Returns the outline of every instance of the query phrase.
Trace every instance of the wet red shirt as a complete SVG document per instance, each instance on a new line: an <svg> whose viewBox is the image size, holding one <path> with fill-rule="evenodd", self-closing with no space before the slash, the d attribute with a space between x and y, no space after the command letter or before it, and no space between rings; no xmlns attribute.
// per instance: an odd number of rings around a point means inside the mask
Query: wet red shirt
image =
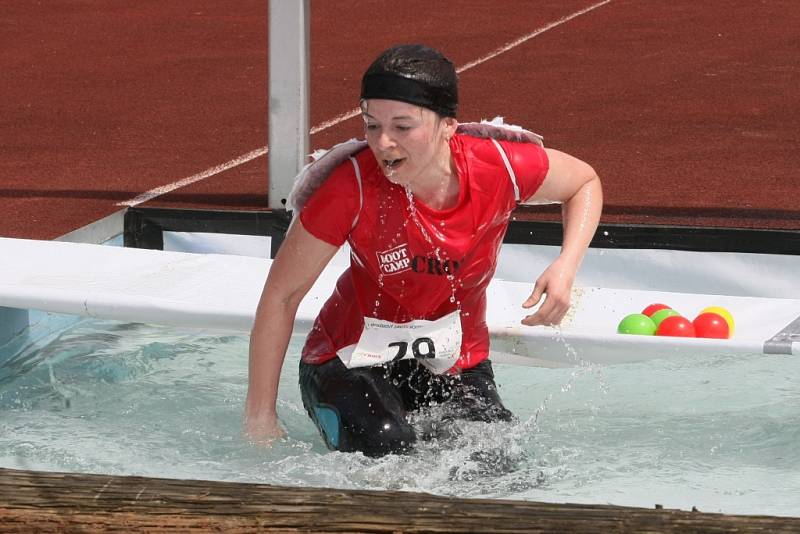
<svg viewBox="0 0 800 534"><path fill-rule="evenodd" d="M531 143L499 142L514 172L518 194L495 141L457 134L450 144L460 183L459 197L455 206L445 210L434 210L415 200L411 209L405 189L387 180L370 150L365 149L355 155L361 175L360 187L350 160L337 167L303 207L299 218L306 230L316 237L335 246L348 242L351 248L351 265L339 278L333 293L323 306L301 352L303 361L317 365L334 358L340 348L357 343L363 329L365 316L401 323L419 319L434 320L459 308L463 333L460 357L454 368L463 369L472 367L489 357L489 335L486 320L486 289L495 270L500 246L517 199L524 200L532 196L541 184L548 170L548 160L543 148Z"/></svg>

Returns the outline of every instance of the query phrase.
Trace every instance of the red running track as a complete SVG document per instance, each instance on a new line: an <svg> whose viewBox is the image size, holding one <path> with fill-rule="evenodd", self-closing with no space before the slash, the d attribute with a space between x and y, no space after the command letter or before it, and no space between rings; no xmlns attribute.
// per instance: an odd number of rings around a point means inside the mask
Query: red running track
<svg viewBox="0 0 800 534"><path fill-rule="evenodd" d="M543 134L547 145L575 154L591 163L602 176L606 194L605 222L800 229L800 141L800 61L800 3L795 0L718 0L714 2L610 0L461 73L461 119L467 121L499 115ZM120 204L152 189L190 177L267 145L267 5L263 0L205 0L186 4L143 0L133 3L5 0L0 25L4 37L0 107L0 236L52 239L119 210ZM325 123L356 107L361 72L376 54L393 43L418 41L440 48L460 67L515 40L598 4L599 0L574 0L425 2L421 0L312 1L312 126ZM265 155L151 200L148 206L265 209L268 176ZM358 118L339 122L312 136L312 149L362 134ZM551 219L557 215L551 210L526 210L521 217Z"/></svg>

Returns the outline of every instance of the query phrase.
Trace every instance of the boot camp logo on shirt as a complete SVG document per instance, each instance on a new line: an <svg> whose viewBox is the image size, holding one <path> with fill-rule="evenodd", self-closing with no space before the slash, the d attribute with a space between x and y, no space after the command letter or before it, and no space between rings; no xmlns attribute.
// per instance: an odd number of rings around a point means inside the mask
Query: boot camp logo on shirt
<svg viewBox="0 0 800 534"><path fill-rule="evenodd" d="M394 248L381 252L377 252L378 259L381 272L385 275L390 275L397 274L411 269L411 258L408 249L407 242Z"/></svg>
<svg viewBox="0 0 800 534"><path fill-rule="evenodd" d="M417 273L423 274L444 275L456 274L462 262L446 259L440 259L432 257L419 255L412 257L408 250L408 243L403 244L382 252L376 252L381 272L385 275L392 275L404 272L410 269Z"/></svg>

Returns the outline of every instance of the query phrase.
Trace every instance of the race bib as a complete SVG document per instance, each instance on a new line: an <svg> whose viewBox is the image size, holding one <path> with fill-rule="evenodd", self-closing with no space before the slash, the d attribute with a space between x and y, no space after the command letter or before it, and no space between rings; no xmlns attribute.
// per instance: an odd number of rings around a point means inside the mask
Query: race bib
<svg viewBox="0 0 800 534"><path fill-rule="evenodd" d="M417 320L406 323L398 323L372 318L365 318L363 331L357 344L342 348L337 353L347 368L379 365L403 359L414 358L434 373L439 375L451 368L460 356L462 333L459 310L433 321Z"/></svg>

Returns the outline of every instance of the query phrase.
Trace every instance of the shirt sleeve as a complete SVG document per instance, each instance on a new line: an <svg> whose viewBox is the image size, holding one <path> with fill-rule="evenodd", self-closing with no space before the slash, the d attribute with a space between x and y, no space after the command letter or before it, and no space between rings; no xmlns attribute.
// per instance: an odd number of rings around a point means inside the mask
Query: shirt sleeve
<svg viewBox="0 0 800 534"><path fill-rule="evenodd" d="M334 170L305 204L299 215L301 223L306 230L317 238L335 246L341 246L347 239L360 208L360 190L351 161L346 160Z"/></svg>
<svg viewBox="0 0 800 534"><path fill-rule="evenodd" d="M549 169L549 161L545 150L538 144L503 141L499 141L503 149L514 174L512 178L519 191L519 201L523 202L533 196L542 184Z"/></svg>

